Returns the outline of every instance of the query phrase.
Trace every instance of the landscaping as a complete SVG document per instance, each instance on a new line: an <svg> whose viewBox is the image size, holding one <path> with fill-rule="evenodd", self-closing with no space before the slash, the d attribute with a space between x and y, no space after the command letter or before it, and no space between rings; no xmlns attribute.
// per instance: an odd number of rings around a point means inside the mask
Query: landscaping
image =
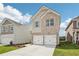
<svg viewBox="0 0 79 59"><path fill-rule="evenodd" d="M16 50L18 48L14 46L0 46L0 54L7 52L14 50Z"/></svg>
<svg viewBox="0 0 79 59"><path fill-rule="evenodd" d="M56 56L79 56L79 45L68 42L60 42L60 43L56 48L53 55Z"/></svg>

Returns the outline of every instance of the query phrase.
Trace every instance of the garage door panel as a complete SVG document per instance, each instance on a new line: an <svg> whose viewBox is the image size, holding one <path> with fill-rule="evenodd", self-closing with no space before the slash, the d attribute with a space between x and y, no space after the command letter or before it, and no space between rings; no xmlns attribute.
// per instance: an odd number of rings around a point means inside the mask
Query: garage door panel
<svg viewBox="0 0 79 59"><path fill-rule="evenodd" d="M33 38L33 44L41 44L44 45L42 44L47 45L56 45L56 35L34 35Z"/></svg>
<svg viewBox="0 0 79 59"><path fill-rule="evenodd" d="M34 35L33 38L33 44L43 44L43 36L41 35Z"/></svg>
<svg viewBox="0 0 79 59"><path fill-rule="evenodd" d="M44 44L47 45L56 45L56 35L45 35L44 40Z"/></svg>

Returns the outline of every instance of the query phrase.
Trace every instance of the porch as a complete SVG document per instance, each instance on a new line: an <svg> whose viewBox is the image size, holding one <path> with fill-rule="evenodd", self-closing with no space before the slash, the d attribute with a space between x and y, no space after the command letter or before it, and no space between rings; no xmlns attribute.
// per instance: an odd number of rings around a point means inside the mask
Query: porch
<svg viewBox="0 0 79 59"><path fill-rule="evenodd" d="M75 43L79 44L79 31L75 31L74 33L73 31L73 40L71 40Z"/></svg>

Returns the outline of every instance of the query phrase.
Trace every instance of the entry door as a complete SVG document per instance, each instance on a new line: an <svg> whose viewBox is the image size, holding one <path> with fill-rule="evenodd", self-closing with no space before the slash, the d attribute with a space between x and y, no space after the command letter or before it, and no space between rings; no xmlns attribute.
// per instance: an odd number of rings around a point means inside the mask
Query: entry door
<svg viewBox="0 0 79 59"><path fill-rule="evenodd" d="M42 45L43 43L43 35L34 35L33 38L33 44L38 44Z"/></svg>
<svg viewBox="0 0 79 59"><path fill-rule="evenodd" d="M44 44L47 45L56 45L56 35L45 35L44 38Z"/></svg>

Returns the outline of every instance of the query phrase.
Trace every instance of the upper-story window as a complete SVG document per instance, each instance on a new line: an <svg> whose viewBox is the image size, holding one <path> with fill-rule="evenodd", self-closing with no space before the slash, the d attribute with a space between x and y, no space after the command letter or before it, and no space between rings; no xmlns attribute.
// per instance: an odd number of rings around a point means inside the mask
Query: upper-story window
<svg viewBox="0 0 79 59"><path fill-rule="evenodd" d="M3 25L1 29L1 32L4 33L13 33L13 29L14 30L12 25Z"/></svg>
<svg viewBox="0 0 79 59"><path fill-rule="evenodd" d="M46 26L53 26L54 24L54 20L52 19L48 20L46 20Z"/></svg>
<svg viewBox="0 0 79 59"><path fill-rule="evenodd" d="M11 26L10 29L11 32L13 32L13 26Z"/></svg>
<svg viewBox="0 0 79 59"><path fill-rule="evenodd" d="M52 18L50 21L50 26L53 26L54 24L54 20Z"/></svg>
<svg viewBox="0 0 79 59"><path fill-rule="evenodd" d="M35 23L35 27L39 27L39 22L37 20Z"/></svg>
<svg viewBox="0 0 79 59"><path fill-rule="evenodd" d="M79 27L79 21L78 23L78 29Z"/></svg>
<svg viewBox="0 0 79 59"><path fill-rule="evenodd" d="M4 26L3 26L1 30L2 32L6 32L4 31L6 30Z"/></svg>
<svg viewBox="0 0 79 59"><path fill-rule="evenodd" d="M49 20L46 20L46 26L47 26L51 25L49 24Z"/></svg>

